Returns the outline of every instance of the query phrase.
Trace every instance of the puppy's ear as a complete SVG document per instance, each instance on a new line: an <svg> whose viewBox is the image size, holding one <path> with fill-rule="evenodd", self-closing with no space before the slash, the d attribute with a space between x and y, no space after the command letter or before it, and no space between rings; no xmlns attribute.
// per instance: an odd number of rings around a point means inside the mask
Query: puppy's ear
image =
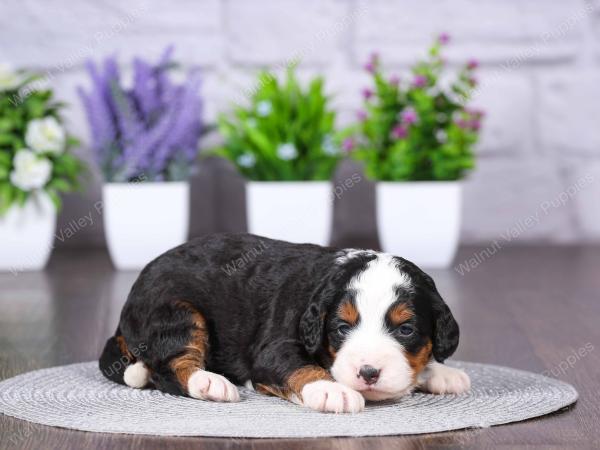
<svg viewBox="0 0 600 450"><path fill-rule="evenodd" d="M433 316L433 347L432 352L436 361L442 362L449 357L456 351L459 341L459 327L452 314L449 308L442 298L437 290L435 283L431 277L414 264L401 258L403 269L422 281L424 289L424 293L431 305L431 309Z"/></svg>
<svg viewBox="0 0 600 450"><path fill-rule="evenodd" d="M432 297L433 301L432 309L434 316L433 343L433 355L437 362L442 362L453 354L457 349L459 341L459 327L450 310L439 294L435 291Z"/></svg>
<svg viewBox="0 0 600 450"><path fill-rule="evenodd" d="M332 272L323 277L317 288L313 293L308 304L307 308L300 319L299 328L299 336L306 350L310 355L314 355L322 346L324 334L325 320L329 306L333 303L338 290L335 283L336 273Z"/></svg>

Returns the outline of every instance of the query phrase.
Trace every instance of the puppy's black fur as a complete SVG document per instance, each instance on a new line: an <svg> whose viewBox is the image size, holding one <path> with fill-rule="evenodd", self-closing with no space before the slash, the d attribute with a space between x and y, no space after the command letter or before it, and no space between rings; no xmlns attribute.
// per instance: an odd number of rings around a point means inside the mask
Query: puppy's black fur
<svg viewBox="0 0 600 450"><path fill-rule="evenodd" d="M340 262L341 250L307 244L293 244L246 234L218 234L192 240L163 254L146 266L133 286L123 310L116 335L110 338L100 360L100 368L108 378L123 384L123 369L118 363L125 356L128 364L141 360L150 369L152 382L160 390L173 394L186 394L186 388L174 374L172 362L187 351L196 326L189 311L197 311L205 320L208 344L203 361L198 361L199 367L224 375L235 384L242 384L248 380L268 386L283 387L292 372L308 365L317 365L327 369L332 363L332 352L327 350L334 339L328 335L329 321L335 320L332 312L347 293L345 289L350 279L359 273L375 255L364 253ZM441 362L454 352L458 344L458 326L437 291L433 280L413 264L397 257L397 266L411 277L414 287L410 294L399 293L399 297L411 304L417 318L419 332L407 349L416 352L428 340L433 343L433 357ZM127 354L118 346L117 338L126 343Z"/></svg>

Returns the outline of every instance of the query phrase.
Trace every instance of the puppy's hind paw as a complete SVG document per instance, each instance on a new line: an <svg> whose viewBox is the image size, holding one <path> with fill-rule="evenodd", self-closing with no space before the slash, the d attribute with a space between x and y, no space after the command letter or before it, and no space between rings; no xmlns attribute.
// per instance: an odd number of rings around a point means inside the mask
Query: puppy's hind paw
<svg viewBox="0 0 600 450"><path fill-rule="evenodd" d="M123 376L123 380L126 385L133 388L141 389L145 387L148 383L150 378L150 372L143 362L138 361L131 365L126 368Z"/></svg>
<svg viewBox="0 0 600 450"><path fill-rule="evenodd" d="M196 370L191 376L188 381L188 393L191 397L199 399L223 402L236 402L240 400L238 388L222 375L203 370Z"/></svg>
<svg viewBox="0 0 600 450"><path fill-rule="evenodd" d="M303 405L315 410L324 412L343 413L356 413L362 411L365 405L365 399L360 393L340 383L324 380L320 380L306 384L302 390Z"/></svg>

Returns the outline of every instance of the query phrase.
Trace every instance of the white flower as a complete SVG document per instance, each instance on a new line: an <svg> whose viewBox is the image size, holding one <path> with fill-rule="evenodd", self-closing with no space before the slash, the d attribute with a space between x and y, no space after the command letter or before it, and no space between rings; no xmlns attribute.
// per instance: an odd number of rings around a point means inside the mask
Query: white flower
<svg viewBox="0 0 600 450"><path fill-rule="evenodd" d="M333 139L330 135L326 135L323 140L322 145L322 146L324 153L330 156L335 156L339 154L340 153L340 149L339 148L335 143Z"/></svg>
<svg viewBox="0 0 600 450"><path fill-rule="evenodd" d="M436 131L436 136L437 140L441 143L443 143L447 142L447 133L443 130L441 129Z"/></svg>
<svg viewBox="0 0 600 450"><path fill-rule="evenodd" d="M272 105L270 101L269 101L264 100L257 103L256 108L257 114L261 117L265 117L269 115L271 113L272 109Z"/></svg>
<svg viewBox="0 0 600 450"><path fill-rule="evenodd" d="M48 181L50 177L52 169L52 163L47 159L39 156L29 149L21 149L15 155L13 161L14 170L10 173L10 180L14 185L24 191L28 191L43 187Z"/></svg>
<svg viewBox="0 0 600 450"><path fill-rule="evenodd" d="M255 165L256 159L254 155L252 154L246 153L244 154L243 154L238 157L237 162L239 166L247 168L252 167Z"/></svg>
<svg viewBox="0 0 600 450"><path fill-rule="evenodd" d="M27 127L25 138L28 147L37 152L48 152L58 154L63 152L65 143L66 135L65 131L54 117L50 116L45 118L30 121Z"/></svg>
<svg viewBox="0 0 600 450"><path fill-rule="evenodd" d="M280 145L277 149L277 155L280 159L285 160L290 160L295 159L298 155L298 153L296 147L291 143L287 143Z"/></svg>
<svg viewBox="0 0 600 450"><path fill-rule="evenodd" d="M0 63L0 91L10 90L16 88L20 83L22 81L22 77L16 72L13 69L9 64L4 63Z"/></svg>

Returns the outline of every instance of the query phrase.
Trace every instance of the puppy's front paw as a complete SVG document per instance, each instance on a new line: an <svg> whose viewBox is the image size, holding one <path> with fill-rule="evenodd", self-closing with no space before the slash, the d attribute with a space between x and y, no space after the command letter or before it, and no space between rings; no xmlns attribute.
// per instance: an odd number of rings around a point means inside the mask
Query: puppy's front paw
<svg viewBox="0 0 600 450"><path fill-rule="evenodd" d="M463 393L469 390L471 385L469 376L462 370L446 366L435 362L429 369L425 379L420 386L423 390L436 394L458 394Z"/></svg>
<svg viewBox="0 0 600 450"><path fill-rule="evenodd" d="M303 405L315 410L324 412L345 413L356 413L362 411L365 405L365 400L360 393L340 383L324 380L320 380L306 384L302 390Z"/></svg>
<svg viewBox="0 0 600 450"><path fill-rule="evenodd" d="M188 381L188 393L191 397L206 400L229 402L236 402L240 399L237 387L224 377L218 374L202 370L196 370L191 376Z"/></svg>

